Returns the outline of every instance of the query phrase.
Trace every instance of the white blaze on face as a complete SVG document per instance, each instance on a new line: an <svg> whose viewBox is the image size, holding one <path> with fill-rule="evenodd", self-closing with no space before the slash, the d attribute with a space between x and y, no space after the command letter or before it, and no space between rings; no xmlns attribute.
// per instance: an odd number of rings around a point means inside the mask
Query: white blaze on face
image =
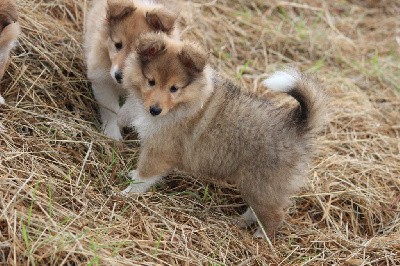
<svg viewBox="0 0 400 266"><path fill-rule="evenodd" d="M118 82L115 77L115 73L120 70L119 69L118 65L113 65L110 71L110 75L111 75L114 81L118 83Z"/></svg>

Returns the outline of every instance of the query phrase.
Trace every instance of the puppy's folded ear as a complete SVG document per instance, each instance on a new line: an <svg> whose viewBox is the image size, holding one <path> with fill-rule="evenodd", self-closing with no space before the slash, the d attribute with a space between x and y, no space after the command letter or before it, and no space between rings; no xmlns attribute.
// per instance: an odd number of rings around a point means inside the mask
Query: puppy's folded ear
<svg viewBox="0 0 400 266"><path fill-rule="evenodd" d="M179 59L183 65L189 72L189 73L194 74L202 72L207 62L208 58L208 53L207 53L197 45L195 44L190 43L186 43L182 48L181 52L177 55Z"/></svg>
<svg viewBox="0 0 400 266"><path fill-rule="evenodd" d="M136 8L132 2L133 1L125 0L108 0L107 3L107 20L110 22L116 21L122 19L133 12Z"/></svg>
<svg viewBox="0 0 400 266"><path fill-rule="evenodd" d="M136 48L137 54L138 54L141 61L147 61L151 59L165 51L166 47L164 39L162 35L160 34L153 33L149 33L147 34L142 34L138 39Z"/></svg>
<svg viewBox="0 0 400 266"><path fill-rule="evenodd" d="M149 25L156 31L160 31L164 32L169 33L171 32L173 28L178 15L175 14L169 11L164 8L157 8L153 10L146 13L146 19Z"/></svg>

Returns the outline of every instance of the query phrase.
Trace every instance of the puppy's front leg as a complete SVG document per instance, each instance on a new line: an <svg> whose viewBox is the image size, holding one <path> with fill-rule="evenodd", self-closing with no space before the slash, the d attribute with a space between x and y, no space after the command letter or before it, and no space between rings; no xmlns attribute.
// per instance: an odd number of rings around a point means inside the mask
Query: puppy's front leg
<svg viewBox="0 0 400 266"><path fill-rule="evenodd" d="M101 118L103 130L105 135L116 140L121 140L122 138L117 122L117 114L119 110L119 97L118 90L113 82L108 80L102 80L100 81L92 82L92 86L94 95L99 105L99 110Z"/></svg>
<svg viewBox="0 0 400 266"><path fill-rule="evenodd" d="M118 112L117 116L117 120L118 126L120 130L125 127L131 127L133 121L135 117L135 112L134 112L136 105L135 107L136 99L132 96L128 96L124 104L120 109Z"/></svg>
<svg viewBox="0 0 400 266"><path fill-rule="evenodd" d="M130 194L139 194L144 193L150 190L150 188L163 178L161 177L163 176L153 176L148 178L144 178L139 175L138 170L131 170L133 171L129 172L128 176L131 180L131 184L125 189L120 193L124 196L128 196Z"/></svg>
<svg viewBox="0 0 400 266"><path fill-rule="evenodd" d="M138 165L137 170L132 171L127 175L131 178L132 182L126 189L120 193L125 196L130 194L139 193L144 193L148 191L154 185L158 182L173 169L173 166L165 160L165 158L161 153L157 152L153 152L147 149L143 149L143 150L139 157Z"/></svg>

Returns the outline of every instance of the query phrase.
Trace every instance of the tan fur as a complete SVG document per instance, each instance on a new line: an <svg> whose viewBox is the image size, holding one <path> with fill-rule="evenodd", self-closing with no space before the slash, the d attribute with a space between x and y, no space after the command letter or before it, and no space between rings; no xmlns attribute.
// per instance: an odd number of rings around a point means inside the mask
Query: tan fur
<svg viewBox="0 0 400 266"><path fill-rule="evenodd" d="M147 45L138 48L139 52L128 60L124 85L132 94L120 111L120 123L129 123L137 129L142 142L137 172L142 181L157 176L164 176L176 169L201 177L213 178L236 184L247 202L253 209L269 235L273 235L283 219L283 208L288 205L290 196L304 184L311 152L312 138L320 125L319 120L322 116L324 99L318 83L306 75L301 75L291 93L302 104L293 109L278 108L267 100L241 92L239 88L215 74L206 64L208 55L192 44L174 41L162 35L149 34L145 36ZM158 103L164 111L158 116L151 116L147 106L152 103ZM180 89L174 93L169 92L170 86L176 86ZM149 79L155 79L156 85L148 86Z"/></svg>
<svg viewBox="0 0 400 266"><path fill-rule="evenodd" d="M118 82L115 75L118 71L123 77L123 70L126 58L132 51L139 35L146 32L161 31L171 35L177 36L177 31L174 25L177 15L167 10L161 5L139 0L96 0L93 5L87 16L85 31L85 46L88 76L92 84L94 95L100 106L100 113L105 133L110 137L117 139L121 138L120 133L116 131L116 112L119 110L118 99L124 92ZM116 44L121 44L121 49L116 48Z"/></svg>
<svg viewBox="0 0 400 266"><path fill-rule="evenodd" d="M203 85L202 79L196 80L205 66L207 55L194 45L182 43L179 41L170 40L171 45L166 52L165 47L163 34L149 34L141 37L139 42L137 51L139 64L135 65L136 69L132 69L132 64L130 70L137 73L136 75L130 75L138 79L134 82L142 84L141 89L142 99L144 99L144 104L147 110L153 105L157 105L161 107L162 111L161 115L167 114L169 110L177 105L186 105L193 101L197 102L204 97L202 89L198 90L187 89L187 86L199 86ZM175 93L170 93L169 89L174 86L179 90ZM156 80L157 84L153 87L148 84L150 80ZM174 60L170 61L172 55L178 55L178 60ZM154 64L148 63L156 57L158 64Z"/></svg>
<svg viewBox="0 0 400 266"><path fill-rule="evenodd" d="M113 65L117 65L123 68L124 62L127 56L135 45L138 36L142 33L161 30L159 22L154 25L149 25L147 17L151 15L158 18L157 15L169 17L164 20L168 21L167 26L163 26L165 32L170 33L174 30L174 22L177 17L167 11L161 5L147 6L142 4L141 1L127 0L97 0L89 12L85 32L85 46L87 55L88 71L90 76L92 70L97 70L96 64L107 70L109 70ZM123 46L120 52L116 52L115 45L118 42L122 42Z"/></svg>
<svg viewBox="0 0 400 266"><path fill-rule="evenodd" d="M0 5L0 33L7 26L12 23L14 23L18 21L18 13L14 1L10 0L2 0L1 4Z"/></svg>
<svg viewBox="0 0 400 266"><path fill-rule="evenodd" d="M18 15L16 7L13 1L7 0L3 0L0 4L0 80L1 80L9 63L9 57L11 49L12 49L17 38L20 33L20 29L18 21Z"/></svg>

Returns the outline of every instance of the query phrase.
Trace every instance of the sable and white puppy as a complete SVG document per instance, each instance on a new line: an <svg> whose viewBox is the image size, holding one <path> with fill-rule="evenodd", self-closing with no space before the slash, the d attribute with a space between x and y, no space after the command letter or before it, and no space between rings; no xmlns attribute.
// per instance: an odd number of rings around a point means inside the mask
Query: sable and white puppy
<svg viewBox="0 0 400 266"><path fill-rule="evenodd" d="M100 114L104 133L111 138L118 140L122 138L120 131L117 125L117 113L120 107L119 102L119 98L124 92L120 84L124 76L123 70L126 58L133 49L137 38L141 33L155 31L164 32L177 38L178 34L175 25L177 15L171 12L161 5L147 0L96 0L93 5L87 16L85 31L85 41L84 45L86 56L88 77L91 82L95 99L98 101Z"/></svg>
<svg viewBox="0 0 400 266"><path fill-rule="evenodd" d="M289 109L275 106L270 101L245 93L228 81L221 79L207 64L207 54L193 44L172 40L161 34L147 34L140 37L136 53L131 54L127 62L124 81L124 86L132 94L119 112L119 123L123 125L128 124L135 127L141 139L141 150L136 169L129 174L134 183L124 190L123 194L144 192L172 170L177 169L201 177L215 178L237 185L247 203L251 206L270 237L283 220L283 208L288 205L290 196L304 184L310 156L312 151L312 140L321 125L325 106L324 95L318 83L308 76L293 70L276 72L265 84L271 89L289 94L299 103L298 107ZM253 223L256 219L250 208L242 217L244 226Z"/></svg>
<svg viewBox="0 0 400 266"><path fill-rule="evenodd" d="M18 36L20 33L20 28L18 20L18 15L16 7L13 1L9 0L1 0L0 7L0 80L1 80L9 63L10 52L14 46ZM4 99L0 94L0 105L5 103Z"/></svg>

